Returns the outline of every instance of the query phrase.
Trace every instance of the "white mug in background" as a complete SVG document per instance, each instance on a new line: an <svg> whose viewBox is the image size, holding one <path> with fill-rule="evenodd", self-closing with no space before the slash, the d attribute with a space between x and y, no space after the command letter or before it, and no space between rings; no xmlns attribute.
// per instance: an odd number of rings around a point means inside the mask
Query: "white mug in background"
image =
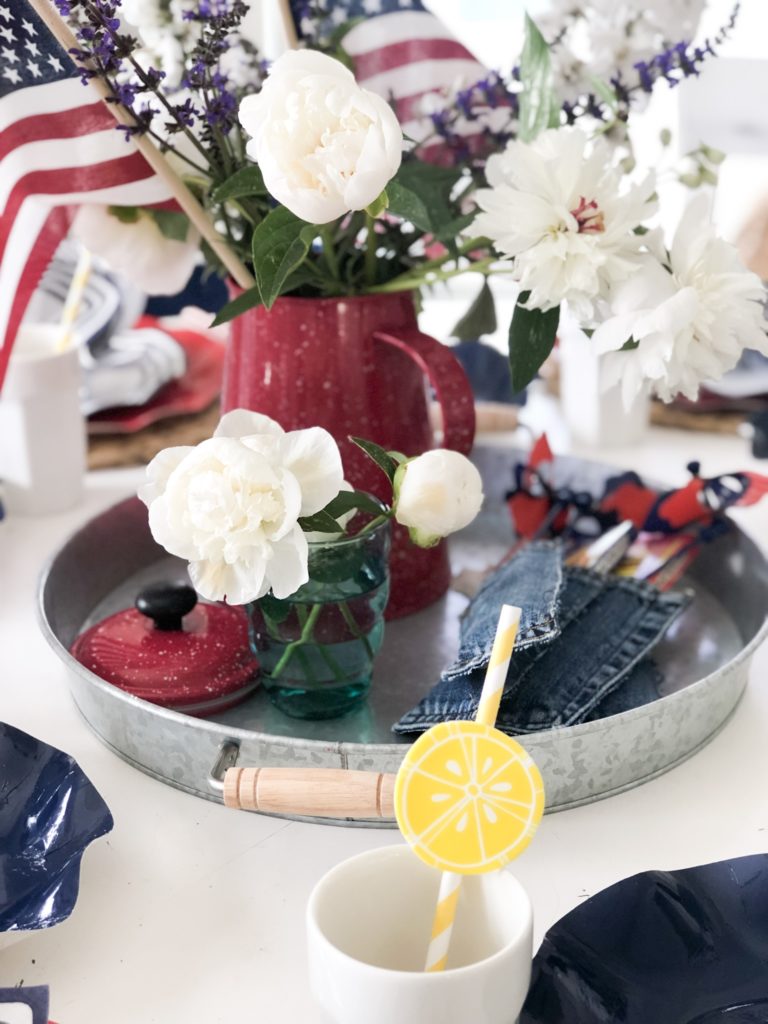
<svg viewBox="0 0 768 1024"><path fill-rule="evenodd" d="M62 327L50 324L23 324L17 336L0 396L0 493L7 511L12 514L34 515L61 512L74 506L82 499L86 459L86 430L79 403L80 367L77 348L74 344L62 351L58 350Z"/></svg>
<svg viewBox="0 0 768 1024"><path fill-rule="evenodd" d="M308 946L311 988L316 999L335 1024L510 1024L517 1020L530 984L532 949L532 911L529 898L520 883L506 871L465 878L462 883L446 971L426 973L424 969L440 882L440 872L425 865L406 845L372 850L339 864L322 878L310 896L307 913Z"/></svg>

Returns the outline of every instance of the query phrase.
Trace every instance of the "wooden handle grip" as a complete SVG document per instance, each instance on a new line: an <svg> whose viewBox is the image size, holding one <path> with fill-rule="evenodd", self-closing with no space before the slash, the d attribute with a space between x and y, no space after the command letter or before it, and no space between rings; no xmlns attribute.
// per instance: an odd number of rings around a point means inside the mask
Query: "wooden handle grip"
<svg viewBox="0 0 768 1024"><path fill-rule="evenodd" d="M224 804L231 808L272 813L341 818L394 818L393 798L395 775L391 774L339 769L279 768L247 768L235 767L227 770L224 779Z"/></svg>

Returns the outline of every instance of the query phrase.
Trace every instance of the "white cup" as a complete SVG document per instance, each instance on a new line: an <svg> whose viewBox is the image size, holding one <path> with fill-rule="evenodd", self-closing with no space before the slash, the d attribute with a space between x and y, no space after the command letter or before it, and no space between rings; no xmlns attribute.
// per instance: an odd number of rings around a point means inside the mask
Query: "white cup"
<svg viewBox="0 0 768 1024"><path fill-rule="evenodd" d="M63 512L82 500L86 458L86 438L85 423L79 405L80 370L77 347L72 345L63 351L57 350L62 328L49 324L23 324L16 337L0 399L0 477L2 498L8 512L29 515Z"/></svg>
<svg viewBox="0 0 768 1024"><path fill-rule="evenodd" d="M373 850L341 863L322 878L311 894L307 912L308 946L311 988L316 999L334 1024L515 1024L530 984L532 949L532 911L529 898L520 883L506 871L465 878L462 883L446 971L426 974L424 967L440 883L440 872L423 864L406 845Z"/></svg>

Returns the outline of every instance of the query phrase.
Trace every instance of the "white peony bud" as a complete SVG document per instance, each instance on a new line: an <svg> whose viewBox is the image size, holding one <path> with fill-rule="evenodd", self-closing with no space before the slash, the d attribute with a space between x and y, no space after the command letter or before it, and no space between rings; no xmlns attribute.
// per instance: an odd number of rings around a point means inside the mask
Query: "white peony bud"
<svg viewBox="0 0 768 1024"><path fill-rule="evenodd" d="M479 471L466 457L454 451L443 449L434 449L403 463L397 470L394 481L395 499L395 519L409 529L411 539L421 547L433 546L442 538L468 525L478 514L483 500L482 481Z"/></svg>
<svg viewBox="0 0 768 1024"><path fill-rule="evenodd" d="M266 185L273 197L304 221L325 225L352 210L362 210L374 202L397 171L401 161L403 138L397 118L384 99L358 86L351 72L341 62L315 51L299 50L285 53L272 65L270 75L259 93L245 97L240 106L239 117L244 130L252 137L246 148L250 157L258 163Z"/></svg>

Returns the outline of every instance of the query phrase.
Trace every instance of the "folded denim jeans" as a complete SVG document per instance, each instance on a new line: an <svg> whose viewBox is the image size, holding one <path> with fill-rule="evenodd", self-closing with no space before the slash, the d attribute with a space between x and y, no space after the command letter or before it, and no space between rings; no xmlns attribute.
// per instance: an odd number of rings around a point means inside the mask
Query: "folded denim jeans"
<svg viewBox="0 0 768 1024"><path fill-rule="evenodd" d="M645 658L634 666L619 683L587 716L585 721L592 721L605 718L638 708L659 699L662 695L660 689L664 679L663 674L651 658Z"/></svg>
<svg viewBox="0 0 768 1024"><path fill-rule="evenodd" d="M641 581L616 577L603 577L586 569L565 568L556 611L555 638L524 650L516 649L511 662L497 721L498 728L512 735L577 724L596 712L620 686L632 684L623 699L644 698L659 682L652 665L635 670L691 598L684 592L661 592ZM475 658L467 660L467 668L459 674L453 665L431 692L393 727L397 734L420 732L441 721L475 718L486 667ZM510 589L498 602L519 603L517 593ZM486 604L484 615L495 623L499 610ZM626 710L619 695L609 707ZM476 631L478 615L465 617ZM466 648L463 622L461 650Z"/></svg>
<svg viewBox="0 0 768 1024"><path fill-rule="evenodd" d="M441 678L448 679L461 676L477 668L484 668L489 662L501 607L505 602L520 607L522 613L515 646L518 651L549 641L559 634L560 628L556 619L558 597L562 583L562 548L559 541L541 541L528 544L512 558L497 568L468 605L461 620L459 651L455 661L441 673Z"/></svg>

